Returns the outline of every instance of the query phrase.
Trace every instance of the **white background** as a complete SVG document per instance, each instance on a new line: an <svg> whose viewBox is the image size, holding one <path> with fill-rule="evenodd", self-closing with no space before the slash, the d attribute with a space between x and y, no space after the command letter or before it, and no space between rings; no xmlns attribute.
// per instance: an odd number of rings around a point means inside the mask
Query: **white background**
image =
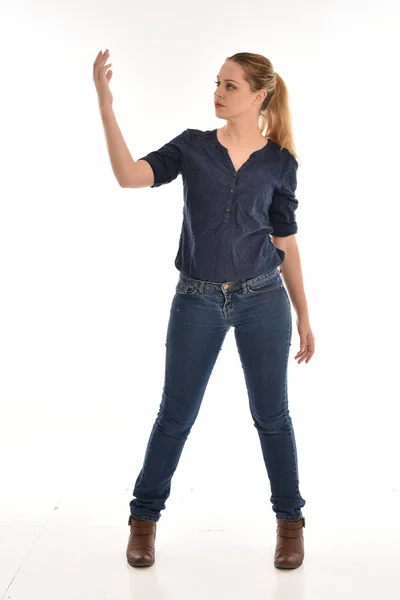
<svg viewBox="0 0 400 600"><path fill-rule="evenodd" d="M242 598L245 593L260 597L301 599L351 597L375 598L383 577L386 598L396 598L395 572L400 556L398 394L399 219L398 16L394 2L338 1L332 2L156 2L58 2L3 3L0 11L2 50L0 221L0 598L188 598ZM115 115L134 160L163 145L188 127L206 130L224 126L213 110L214 79L227 56L244 51L265 54L288 85L296 147L302 164L298 172L298 241L316 351L309 365L293 360L299 346L295 312L289 371L289 400L298 449L301 494L306 498L305 566L289 574L273 569L275 522L258 435L252 421L233 329L229 332L210 379L200 413L185 446L159 526L157 567L144 573L125 564L129 503L161 397L169 310L179 273L174 266L182 221L183 195L181 176L161 188L120 189L109 161L92 75L93 61L107 47L110 51Z"/></svg>

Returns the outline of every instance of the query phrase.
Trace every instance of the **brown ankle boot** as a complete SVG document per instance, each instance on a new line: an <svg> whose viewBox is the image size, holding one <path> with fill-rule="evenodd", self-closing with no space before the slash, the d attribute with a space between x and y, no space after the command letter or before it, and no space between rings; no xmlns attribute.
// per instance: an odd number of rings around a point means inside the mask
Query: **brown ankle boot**
<svg viewBox="0 0 400 600"><path fill-rule="evenodd" d="M130 534L126 554L127 560L130 565L134 567L143 567L153 565L155 561L155 547L156 529L157 527L156 522L136 519L129 515L128 525L130 525Z"/></svg>
<svg viewBox="0 0 400 600"><path fill-rule="evenodd" d="M295 569L302 565L304 558L304 542L303 529L305 526L305 519L304 517L296 521L284 521L277 518L277 539L275 553L274 564L276 568L289 569Z"/></svg>

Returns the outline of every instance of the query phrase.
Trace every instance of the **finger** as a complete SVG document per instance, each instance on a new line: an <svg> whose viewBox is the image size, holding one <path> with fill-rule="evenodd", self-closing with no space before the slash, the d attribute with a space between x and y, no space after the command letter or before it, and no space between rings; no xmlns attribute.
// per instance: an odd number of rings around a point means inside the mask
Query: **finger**
<svg viewBox="0 0 400 600"><path fill-rule="evenodd" d="M100 51L97 56L93 65L93 75L94 77L97 76L99 67L101 63L102 55L103 54L102 51Z"/></svg>
<svg viewBox="0 0 400 600"><path fill-rule="evenodd" d="M97 79L100 79L104 74L112 65L112 63L110 63L104 66L99 66L96 71L95 74L97 77Z"/></svg>
<svg viewBox="0 0 400 600"><path fill-rule="evenodd" d="M310 345L306 345L303 349L303 347L301 347L296 356L297 357L305 355L311 351L309 350L313 350L312 349Z"/></svg>
<svg viewBox="0 0 400 600"><path fill-rule="evenodd" d="M305 360L306 360L308 355L306 354L302 356L298 362L298 364L299 364Z"/></svg>
<svg viewBox="0 0 400 600"><path fill-rule="evenodd" d="M100 67L109 57L109 53L107 49L104 53L101 50L99 53L96 58L95 63L94 63L96 67Z"/></svg>
<svg viewBox="0 0 400 600"><path fill-rule="evenodd" d="M102 51L99 51L99 52L95 60L95 65L97 66L100 62L102 59L104 55Z"/></svg>
<svg viewBox="0 0 400 600"><path fill-rule="evenodd" d="M307 352L307 349L300 349L295 358L296 358L303 355Z"/></svg>
<svg viewBox="0 0 400 600"><path fill-rule="evenodd" d="M103 61L103 63L100 63L99 68L99 73L101 74L111 65L107 65L103 64L108 60L108 55Z"/></svg>
<svg viewBox="0 0 400 600"><path fill-rule="evenodd" d="M298 354L309 351L314 349L314 344L312 343L307 343L309 344L301 345L299 352L298 353Z"/></svg>
<svg viewBox="0 0 400 600"><path fill-rule="evenodd" d="M304 359L306 362L306 364L310 361L314 353L314 351L312 350L308 350L302 357L299 362L299 365Z"/></svg>
<svg viewBox="0 0 400 600"><path fill-rule="evenodd" d="M99 78L102 79L105 77L107 77L107 73L109 68L111 65L111 64L101 68L99 72Z"/></svg>
<svg viewBox="0 0 400 600"><path fill-rule="evenodd" d="M100 51L97 56L93 64L93 76L95 76L97 66L98 62L99 59L101 55L101 51Z"/></svg>
<svg viewBox="0 0 400 600"><path fill-rule="evenodd" d="M310 352L310 353L306 360L306 364L310 361L314 353L315 352Z"/></svg>

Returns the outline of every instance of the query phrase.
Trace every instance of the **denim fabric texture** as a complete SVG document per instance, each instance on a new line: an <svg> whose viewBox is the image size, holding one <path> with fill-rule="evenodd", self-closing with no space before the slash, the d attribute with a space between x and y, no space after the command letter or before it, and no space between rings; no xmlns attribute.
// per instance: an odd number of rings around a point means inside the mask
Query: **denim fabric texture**
<svg viewBox="0 0 400 600"><path fill-rule="evenodd" d="M251 154L246 162L236 171L226 147L221 144L217 137L217 129L204 131L196 129L186 129L168 143L138 159L147 161L153 169L155 180L152 188L172 182L181 173L183 184L183 219L175 265L178 271L189 277L218 282L231 281L250 278L270 271L282 263L286 253L273 245L270 235L284 237L297 233L298 229L295 214L298 204L295 192L297 185L297 161L289 151L269 139L267 145Z"/></svg>
<svg viewBox="0 0 400 600"><path fill-rule="evenodd" d="M232 326L247 388L252 420L258 434L271 489L270 503L277 518L292 522L303 517L302 508L306 502L300 494L296 441L288 404L287 366L292 334L291 304L280 273L280 266L267 273L248 280L222 284L187 277L180 273L171 306L167 334L165 376L161 402L149 439L142 468L137 478L133 492L135 498L130 501L130 514L137 519L158 521L171 491L171 481L186 441L196 420L209 379L227 333ZM244 495L242 508L247 513L253 511L258 519L264 499Z"/></svg>

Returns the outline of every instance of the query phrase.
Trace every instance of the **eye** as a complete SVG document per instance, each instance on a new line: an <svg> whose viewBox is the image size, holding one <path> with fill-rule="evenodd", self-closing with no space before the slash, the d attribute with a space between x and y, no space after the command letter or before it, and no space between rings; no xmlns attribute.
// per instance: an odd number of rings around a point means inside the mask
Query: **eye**
<svg viewBox="0 0 400 600"><path fill-rule="evenodd" d="M231 83L230 85L228 82L227 87L231 87L232 89L236 89L235 88ZM215 84L218 86L220 82L219 81L215 81Z"/></svg>

